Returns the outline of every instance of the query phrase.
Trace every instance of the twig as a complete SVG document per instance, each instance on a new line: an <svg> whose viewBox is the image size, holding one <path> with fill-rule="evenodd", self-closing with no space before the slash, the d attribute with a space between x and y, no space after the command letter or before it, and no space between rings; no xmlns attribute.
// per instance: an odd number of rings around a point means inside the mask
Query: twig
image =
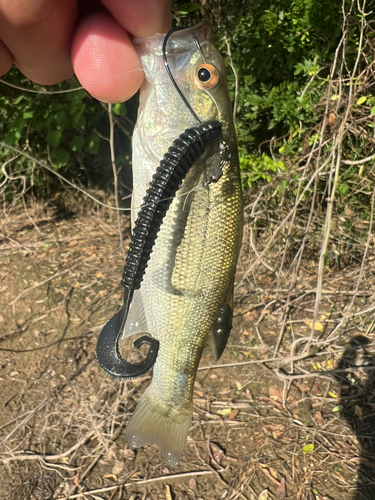
<svg viewBox="0 0 375 500"><path fill-rule="evenodd" d="M235 292L239 289L243 282L252 271L261 259L269 249L272 244L275 240L277 236L298 207L302 200L305 194L310 188L311 185L319 174L326 166L330 160L331 154L314 173L309 180L301 193L299 197L296 201L293 207L290 211L284 218L271 237L265 246L265 247L259 257L254 261L241 278L239 282L235 288Z"/></svg>
<svg viewBox="0 0 375 500"><path fill-rule="evenodd" d="M326 219L319 259L317 284L316 289L316 293L314 315L309 338L304 348L304 352L309 352L310 347L313 340L315 331L314 327L318 317L318 314L321 301L321 293L323 281L323 275L324 265L329 238L330 237L332 216L333 204L335 197L335 193L339 177L338 175L341 156L341 152L343 133L343 127L340 127L339 138L338 136L339 151L337 161L335 158L335 149L333 148L332 162L331 165L329 185L329 191L327 199L327 206ZM335 166L335 174L332 189L331 188L331 177L334 166Z"/></svg>
<svg viewBox="0 0 375 500"><path fill-rule="evenodd" d="M220 364L198 367L198 371L224 368L242 366L256 364L265 364L273 362L279 362L286 363L291 361L295 361L309 359L317 356L317 355L321 356L325 354L333 354L334 350L331 349L327 351L322 351L316 354L303 354L294 356L284 357L275 357L267 359L260 359L248 361L231 363ZM321 344L325 345L326 341L320 341L320 345ZM307 339L299 339L296 341L304 341ZM342 351L341 346L336 352ZM375 306L372 308L375 309Z"/></svg>
<svg viewBox="0 0 375 500"><path fill-rule="evenodd" d="M342 152L344 131L350 111L353 98L354 80L358 66L362 51L364 30L364 18L362 17L361 27L357 55L353 70L350 76L350 80L348 101L343 120L340 125L337 139L335 142L335 146L332 150L334 153L337 146L337 159L333 154L330 176L331 178L333 165L335 165L335 175L331 189L331 182L329 182L328 188L327 207L326 220L319 261L316 297L314 311L314 317L309 338L307 343L304 348L304 352L308 352L314 337L314 325L317 320L321 299L321 293L323 277L324 261L331 229L332 213L334 200L339 177L339 171L342 160ZM344 11L344 21L343 38L346 34L347 28L347 20ZM332 78L337 58L338 50L336 50L335 57L335 61L331 71ZM363 0L363 11L365 7L366 0Z"/></svg>
<svg viewBox="0 0 375 500"><path fill-rule="evenodd" d="M349 165L358 165L363 164L372 160L375 159L375 154L374 154L370 156L359 160L342 160L342 162L341 163Z"/></svg>
<svg viewBox="0 0 375 500"><path fill-rule="evenodd" d="M75 451L94 435L95 433L94 431L90 431L82 438L78 441L68 450L57 455L42 455L34 453L30 453L22 451L12 456L7 458L3 458L1 461L6 464L11 461L28 460L39 460L44 462L54 460L58 460L62 458L66 457Z"/></svg>
<svg viewBox="0 0 375 500"><path fill-rule="evenodd" d="M265 267L271 271L274 272L276 271L262 259L257 250L253 241L254 230L252 224L250 224L250 236L249 241L250 245L254 252L256 256ZM257 204L261 197L265 188L265 186L263 186L260 191L255 201L254 202L251 212L251 216L254 217L255 209L257 205Z"/></svg>
<svg viewBox="0 0 375 500"><path fill-rule="evenodd" d="M149 479L130 482L123 484L119 484L102 488L97 489L83 492L83 493L76 494L63 497L60 497L60 500L73 500L80 497L84 495L93 495L105 492L112 491L121 487L126 487L142 485L151 484L158 482L165 481L170 481L178 479L182 481L186 478L191 477L205 475L211 475L215 473L210 470L205 470L203 471L194 471L190 472L167 475Z"/></svg>
<svg viewBox="0 0 375 500"><path fill-rule="evenodd" d="M47 170L51 173L55 175L61 180L75 189L81 192L86 196L94 201L98 204L102 206L111 210L117 210L130 212L131 208L117 208L116 206L112 206L102 202L76 184L71 182L54 169L48 165L44 162L38 160L25 152L15 147L9 145L3 141L0 141L0 147L6 148L19 154L41 166Z"/></svg>
<svg viewBox="0 0 375 500"><path fill-rule="evenodd" d="M77 470L77 468L64 464L52 464L48 463L48 457L32 453L28 454L29 453L19 454L6 458L0 459L0 461L6 464L12 461L25 461L29 460L33 461L34 460L39 461L45 465L50 467L59 468L71 471Z"/></svg>
<svg viewBox="0 0 375 500"><path fill-rule="evenodd" d="M349 305L345 311L343 316L338 324L330 334L327 340L332 337L339 328L344 324L345 320L349 317L349 313L353 307L355 299L358 295L359 287L363 276L364 268L365 263L371 240L372 240L373 236L372 232L374 211L375 193L375 187L374 187L372 195L371 207L370 222L369 230L364 253L362 258L361 265L357 281L356 287L353 294Z"/></svg>
<svg viewBox="0 0 375 500"><path fill-rule="evenodd" d="M235 81L235 93L233 107L233 121L235 124L236 118L237 101L238 97L238 75L233 63L231 51L230 44L227 38L227 34L226 31L223 40L224 40L227 47L227 51L229 59L229 64L233 72Z"/></svg>
<svg viewBox="0 0 375 500"><path fill-rule="evenodd" d="M4 348L0 347L0 352L10 352L18 354L23 353L29 353L46 349L55 345L57 345L63 342L68 342L79 339L82 339L89 336L97 331L102 329L105 323L94 327L89 331L79 335L72 337L61 338L57 340L44 345L33 348L22 349L18 349Z"/></svg>
<svg viewBox="0 0 375 500"><path fill-rule="evenodd" d="M318 371L310 373L298 374L291 374L280 368L273 370L278 379L283 381L308 378L317 377L331 378L333 376L338 373L351 373L359 370L368 371L375 371L375 366L363 365L358 365L350 368L336 369L328 371Z"/></svg>
<svg viewBox="0 0 375 500"><path fill-rule="evenodd" d="M33 286L26 289L25 289L10 302L9 301L9 305L15 305L18 300L24 295L32 290L33 290L45 284L54 279L67 273L71 271L72 267L63 271L58 272Z"/></svg>
<svg viewBox="0 0 375 500"><path fill-rule="evenodd" d="M33 411L28 414L20 423L16 425L12 431L0 442L0 448L21 428L25 425L47 405L49 401L57 396L69 383L86 370L86 368L96 359L94 355L74 374L57 387L56 389L40 403L35 407Z"/></svg>

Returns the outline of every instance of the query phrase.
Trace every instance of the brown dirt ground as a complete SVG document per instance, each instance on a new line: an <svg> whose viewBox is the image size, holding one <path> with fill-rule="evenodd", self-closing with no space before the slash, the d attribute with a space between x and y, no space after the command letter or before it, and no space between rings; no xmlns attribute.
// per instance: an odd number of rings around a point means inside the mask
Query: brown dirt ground
<svg viewBox="0 0 375 500"><path fill-rule="evenodd" d="M314 296L306 292L315 276L307 262L296 297L283 296L284 282L276 283L267 270L251 275L240 284L249 262L248 236L246 230L237 281L234 327L226 350L219 363L232 365L213 368L207 355L203 357L196 382L193 421L184 455L176 469L167 468L155 447L132 451L126 441L124 429L140 395L150 381L150 375L130 382L115 381L100 370L94 356L96 338L103 324L121 303L120 279L123 263L114 215L100 210L60 218L49 208L14 211L2 217L0 307L0 500L94 499L141 500L281 499L342 500L375 498L375 463L374 456L375 426L371 417L375 410L375 402L371 368L374 337L372 314L354 316L336 337L329 338L333 326L351 298L345 291L351 289L355 265L331 271L331 286L323 298L317 336L322 339L313 356L293 366L287 358L300 352L299 339L309 336ZM336 376L312 377L307 374L337 367L350 368L354 362L366 364L369 371L354 370ZM372 292L368 287L354 304L355 312L371 306ZM306 373L307 378L285 381L274 370L282 366L287 372ZM343 353L345 346L360 334L361 348ZM124 217L124 233L129 241L129 224ZM372 276L371 261L365 271ZM275 356L279 361L266 361Z"/></svg>

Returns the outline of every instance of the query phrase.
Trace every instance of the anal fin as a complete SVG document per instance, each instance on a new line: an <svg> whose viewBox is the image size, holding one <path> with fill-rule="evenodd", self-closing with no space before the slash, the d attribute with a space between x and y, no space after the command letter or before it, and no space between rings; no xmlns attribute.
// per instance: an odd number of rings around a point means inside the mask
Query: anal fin
<svg viewBox="0 0 375 500"><path fill-rule="evenodd" d="M144 307L140 290L135 290L133 296L129 309L127 318L122 336L122 339L125 339L132 335L144 333L150 333L147 322Z"/></svg>

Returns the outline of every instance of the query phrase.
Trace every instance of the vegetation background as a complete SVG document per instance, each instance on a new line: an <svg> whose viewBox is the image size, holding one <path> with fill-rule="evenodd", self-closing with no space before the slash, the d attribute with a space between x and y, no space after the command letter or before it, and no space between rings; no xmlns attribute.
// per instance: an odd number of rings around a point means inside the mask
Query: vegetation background
<svg viewBox="0 0 375 500"><path fill-rule="evenodd" d="M1 276L0 353L0 466L0 499L104 498L163 499L221 498L323 500L375 500L374 363L375 242L373 227L375 196L375 0L202 0L198 2L173 0L173 15L177 25L190 26L206 17L212 24L214 40L225 60L236 121L245 203L244 241L235 288L235 329L224 358L225 370L202 367L196 387L193 437L177 472L167 470L153 448L134 453L124 441L122 429L148 379L128 383L108 380L92 363L97 331L119 303L119 272L129 235L129 219L111 208L126 209L131 188L131 137L137 110L137 96L123 104L103 105L88 95L74 78L50 89L33 84L14 68L0 80L0 196L2 207L0 242Z"/></svg>
<svg viewBox="0 0 375 500"><path fill-rule="evenodd" d="M318 145L325 134L324 152L333 147L326 134L336 135L349 103L350 111L361 124L360 128L347 130L342 138L343 158L347 160L367 157L373 151L375 103L371 85L363 77L367 70L371 72L374 50L373 17L371 2L359 5L350 1L296 0L239 0L229 3L218 0L202 0L202 3L175 1L173 7L175 22L180 25L191 25L203 18L209 19L213 27L214 35L227 64L230 88L236 111L236 121L242 169L244 173L244 187L260 186L281 174L280 187L275 197L282 196L287 186L289 194L300 183L301 171L313 144ZM0 110L1 155L4 162L15 155L5 145L17 147L33 158L20 156L0 172L1 196L8 201L26 191L37 196L50 197L61 191L61 179L34 161L44 161L55 171L73 182L91 188L99 186L113 187L113 175L108 148L109 128L108 107L96 101L83 90L70 91L80 86L74 78L51 90L32 84L14 68L1 83ZM130 157L130 139L136 115L137 97L128 102L112 106L111 113L115 123L116 164L129 185ZM367 205L369 200L357 193L355 198L350 196L360 168L346 163L340 172L336 188L337 203L351 199L351 203ZM373 165L370 161L361 164L361 177L366 178ZM317 194L322 194L326 188L321 182Z"/></svg>

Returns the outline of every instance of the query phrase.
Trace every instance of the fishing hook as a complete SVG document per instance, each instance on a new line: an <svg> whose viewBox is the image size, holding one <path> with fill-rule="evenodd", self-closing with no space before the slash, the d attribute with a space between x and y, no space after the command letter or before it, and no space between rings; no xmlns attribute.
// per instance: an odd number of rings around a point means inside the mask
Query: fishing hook
<svg viewBox="0 0 375 500"><path fill-rule="evenodd" d="M186 29L182 27L174 27L165 36L162 49L164 65L171 81L184 103L194 118L199 124L202 123L176 82L170 69L167 58L167 44L170 37L174 32ZM223 168L226 162L230 160L231 155L228 146L225 142L222 134L220 137L220 154L221 160L219 165L208 179L201 187L206 187L211 184L219 181L223 174ZM193 40L205 64L206 63L206 59L199 41L196 35L193 33ZM217 108L215 100L214 102Z"/></svg>
<svg viewBox="0 0 375 500"><path fill-rule="evenodd" d="M167 43L170 37L175 31L179 31L186 28L180 27L175 27L170 30L166 35L164 39L162 50L163 54L163 59L166 70L170 78L172 83L183 101L186 106L199 125L201 121L198 117L188 101L179 87L172 74L168 63L167 56L167 50L166 52ZM202 52L202 49L199 50ZM197 40L195 36L195 40Z"/></svg>
<svg viewBox="0 0 375 500"><path fill-rule="evenodd" d="M206 63L206 59L203 52L202 48L196 35L194 34L193 33L193 38L194 42L197 47L204 62Z"/></svg>

